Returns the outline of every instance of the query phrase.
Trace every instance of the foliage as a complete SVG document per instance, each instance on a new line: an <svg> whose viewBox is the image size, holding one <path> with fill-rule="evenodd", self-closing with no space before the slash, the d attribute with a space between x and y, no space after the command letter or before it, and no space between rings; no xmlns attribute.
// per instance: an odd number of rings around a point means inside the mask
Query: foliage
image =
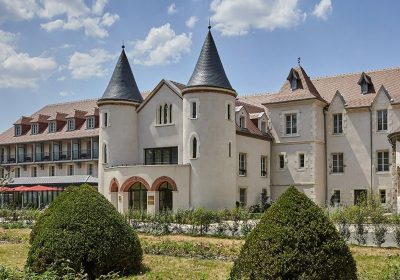
<svg viewBox="0 0 400 280"><path fill-rule="evenodd" d="M386 258L386 264L385 268L382 271L380 277L381 280L395 280L400 279L400 264L393 261L394 257L392 256L390 256Z"/></svg>
<svg viewBox="0 0 400 280"><path fill-rule="evenodd" d="M267 210L259 223L247 238L242 250L231 271L231 279L357 279L355 262L348 247L326 215L305 195L299 192L295 187L291 187Z"/></svg>
<svg viewBox="0 0 400 280"><path fill-rule="evenodd" d="M92 187L87 185L83 185L79 187L71 187L62 193L39 218L31 233L31 245L28 255L26 267L31 271L37 273L42 273L51 268L59 274L63 273L62 268L66 266L70 268L75 272L83 271L87 274L89 279L114 271L126 274L137 272L140 268L142 257L142 250L137 235L124 219L108 201Z"/></svg>
<svg viewBox="0 0 400 280"><path fill-rule="evenodd" d="M338 225L338 230L340 234L344 239L346 241L348 241L351 235L350 228L350 219L349 214L348 207L338 207L333 210L330 214L330 218L332 222Z"/></svg>

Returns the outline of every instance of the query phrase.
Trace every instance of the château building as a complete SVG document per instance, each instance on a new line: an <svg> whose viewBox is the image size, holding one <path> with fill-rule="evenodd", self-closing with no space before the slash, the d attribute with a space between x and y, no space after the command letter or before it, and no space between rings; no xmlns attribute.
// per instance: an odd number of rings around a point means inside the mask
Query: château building
<svg viewBox="0 0 400 280"><path fill-rule="evenodd" d="M316 78L310 78L300 65L288 70L288 75L279 92L244 96L238 95L224 71L212 34L209 30L190 80L185 84L164 79L150 92L140 92L123 48L107 88L100 99L49 105L29 117L22 117L9 129L0 135L0 178L10 171L13 178L11 185L42 184L46 185L92 183L121 213L132 207L152 213L167 209L173 210L203 207L213 209L234 207L238 202L250 206L269 199L274 200L293 184L319 204L354 204L368 191L375 192L388 207L396 207L398 178L397 170L400 165L400 145L400 68L388 69Z"/></svg>

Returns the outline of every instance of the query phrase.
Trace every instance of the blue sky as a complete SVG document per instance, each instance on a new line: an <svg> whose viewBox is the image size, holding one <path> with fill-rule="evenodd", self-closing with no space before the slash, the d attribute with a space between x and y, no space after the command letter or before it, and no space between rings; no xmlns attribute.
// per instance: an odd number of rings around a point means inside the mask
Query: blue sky
<svg viewBox="0 0 400 280"><path fill-rule="evenodd" d="M400 66L400 37L398 33L400 1L384 0L379 1L367 0L340 1L336 0L144 0L0 0L0 131L4 130L22 115L29 115L47 104L75 100L97 98L103 94L124 41L135 77L140 90L151 90L163 78L186 83L191 75L207 31L208 19L211 18L213 35L230 82L240 95L277 91L284 81L291 67L297 65L297 57L301 57L301 64L312 77Z"/></svg>

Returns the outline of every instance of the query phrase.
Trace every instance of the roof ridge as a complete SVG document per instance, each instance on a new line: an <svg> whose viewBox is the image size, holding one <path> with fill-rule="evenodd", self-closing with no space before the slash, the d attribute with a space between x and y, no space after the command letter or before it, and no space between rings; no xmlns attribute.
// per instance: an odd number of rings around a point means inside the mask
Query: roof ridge
<svg viewBox="0 0 400 280"><path fill-rule="evenodd" d="M46 107L55 106L70 104L76 103L79 102L83 102L96 101L100 99L98 98L94 98L90 99L87 99L71 101L62 102L56 103L48 104L43 107L42 108L42 109Z"/></svg>
<svg viewBox="0 0 400 280"><path fill-rule="evenodd" d="M256 93L247 93L238 95L238 98L243 97L254 97L266 95L270 94L274 94L274 92L260 92Z"/></svg>
<svg viewBox="0 0 400 280"><path fill-rule="evenodd" d="M378 69L374 69L358 71L359 72L351 72L338 74L321 76L313 77L309 79L313 80L311 81L320 79L331 78L340 77L353 75L357 74L361 75L363 72L367 74L373 72L379 72L391 70L400 70L400 66L392 66L394 67L389 67Z"/></svg>

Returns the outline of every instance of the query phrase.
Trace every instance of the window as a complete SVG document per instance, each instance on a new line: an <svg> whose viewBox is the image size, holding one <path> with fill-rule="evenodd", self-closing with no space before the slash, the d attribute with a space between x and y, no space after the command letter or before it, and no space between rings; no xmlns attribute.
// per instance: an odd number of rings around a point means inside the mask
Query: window
<svg viewBox="0 0 400 280"><path fill-rule="evenodd" d="M280 156L279 154L279 169L284 169L285 167L285 157L282 153Z"/></svg>
<svg viewBox="0 0 400 280"><path fill-rule="evenodd" d="M246 154L242 153L239 153L239 176L246 176Z"/></svg>
<svg viewBox="0 0 400 280"><path fill-rule="evenodd" d="M246 206L247 202L247 192L246 188L240 188L239 191L239 201L241 206Z"/></svg>
<svg viewBox="0 0 400 280"><path fill-rule="evenodd" d="M87 174L89 175L93 175L93 164L88 164L87 167Z"/></svg>
<svg viewBox="0 0 400 280"><path fill-rule="evenodd" d="M381 189L379 190L379 194L380 202L382 203L386 203L386 191L385 189Z"/></svg>
<svg viewBox="0 0 400 280"><path fill-rule="evenodd" d="M86 125L87 129L91 129L95 128L95 117L91 116L93 117L88 117L86 120Z"/></svg>
<svg viewBox="0 0 400 280"><path fill-rule="evenodd" d="M230 141L228 144L228 156L231 157L232 155L232 144Z"/></svg>
<svg viewBox="0 0 400 280"><path fill-rule="evenodd" d="M261 177L266 177L267 173L267 157L265 156L261 156L261 161L260 159L261 163Z"/></svg>
<svg viewBox="0 0 400 280"><path fill-rule="evenodd" d="M332 154L332 173L343 173L344 171L343 157L343 153L335 153L337 154Z"/></svg>
<svg viewBox="0 0 400 280"><path fill-rule="evenodd" d="M336 134L342 134L343 132L342 120L343 118L341 113L338 113L333 115L333 133Z"/></svg>
<svg viewBox="0 0 400 280"><path fill-rule="evenodd" d="M169 107L169 123L172 123L172 104L170 104Z"/></svg>
<svg viewBox="0 0 400 280"><path fill-rule="evenodd" d="M4 178L5 176L5 169L1 168L0 171L0 178Z"/></svg>
<svg viewBox="0 0 400 280"><path fill-rule="evenodd" d="M378 152L377 153L377 170L378 172L389 171L389 152L387 151L380 151Z"/></svg>
<svg viewBox="0 0 400 280"><path fill-rule="evenodd" d="M164 107L164 124L167 124L168 122L168 113L169 109L167 104L165 104Z"/></svg>
<svg viewBox="0 0 400 280"><path fill-rule="evenodd" d="M103 127L108 127L109 125L108 113L106 112L104 112L103 115Z"/></svg>
<svg viewBox="0 0 400 280"><path fill-rule="evenodd" d="M299 169L301 169L305 168L305 155L304 153L300 153L299 155L298 153L298 165Z"/></svg>
<svg viewBox="0 0 400 280"><path fill-rule="evenodd" d="M68 119L67 124L67 129L68 131L72 131L75 130L75 120L73 119Z"/></svg>
<svg viewBox="0 0 400 280"><path fill-rule="evenodd" d="M388 129L387 120L387 111L386 109L384 110L378 110L377 113L377 131L386 131Z"/></svg>
<svg viewBox="0 0 400 280"><path fill-rule="evenodd" d="M15 178L19 178L21 175L21 171L19 167L18 167L16 168L15 169Z"/></svg>
<svg viewBox="0 0 400 280"><path fill-rule="evenodd" d="M49 176L55 176L55 166L49 166Z"/></svg>
<svg viewBox="0 0 400 280"><path fill-rule="evenodd" d="M368 83L364 82L361 84L361 90L362 94L364 94L368 93L369 86Z"/></svg>
<svg viewBox="0 0 400 280"><path fill-rule="evenodd" d="M262 121L260 127L261 132L266 133L266 122L264 121Z"/></svg>
<svg viewBox="0 0 400 280"><path fill-rule="evenodd" d="M340 196L340 190L334 190L334 192L332 196L331 201L332 206L339 206L340 204L341 197Z"/></svg>
<svg viewBox="0 0 400 280"><path fill-rule="evenodd" d="M107 151L108 153L107 149L107 145L105 144L103 148L103 163L106 164L108 160L107 157Z"/></svg>
<svg viewBox="0 0 400 280"><path fill-rule="evenodd" d="M51 121L50 123L49 121L48 128L48 132L51 133L55 133L56 131L56 123L55 121Z"/></svg>
<svg viewBox="0 0 400 280"><path fill-rule="evenodd" d="M196 159L198 155L197 150L197 138L195 137L193 137L192 142L192 159Z"/></svg>
<svg viewBox="0 0 400 280"><path fill-rule="evenodd" d="M227 113L226 111L227 115L227 119L230 120L231 120L231 104L227 104L227 109L226 107Z"/></svg>
<svg viewBox="0 0 400 280"><path fill-rule="evenodd" d="M36 168L35 166L31 168L31 176L33 177L37 177L37 166Z"/></svg>
<svg viewBox="0 0 400 280"><path fill-rule="evenodd" d="M147 190L145 186L141 183L137 182L130 187L128 192L129 192L128 200L129 202L129 208L132 209L136 210L145 211L147 210Z"/></svg>
<svg viewBox="0 0 400 280"><path fill-rule="evenodd" d="M192 101L191 104L191 114L190 114L192 119L194 119L198 117L197 114L197 103L196 101Z"/></svg>
<svg viewBox="0 0 400 280"><path fill-rule="evenodd" d="M178 162L178 147L163 147L161 148L149 148L145 149L145 165L151 165L170 164L177 164Z"/></svg>
<svg viewBox="0 0 400 280"><path fill-rule="evenodd" d="M69 176L73 176L74 174L74 165L68 165L67 171L67 175Z"/></svg>
<svg viewBox="0 0 400 280"><path fill-rule="evenodd" d="M359 204L363 202L367 199L367 190L363 189L357 189L359 190L354 190L354 203L355 205Z"/></svg>
<svg viewBox="0 0 400 280"><path fill-rule="evenodd" d="M244 116L240 116L239 119L239 127L242 129L246 128L245 127L245 117Z"/></svg>
<svg viewBox="0 0 400 280"><path fill-rule="evenodd" d="M39 127L38 123L35 123L31 125L31 134L36 135L34 134L38 134L39 128Z"/></svg>
<svg viewBox="0 0 400 280"><path fill-rule="evenodd" d="M291 90L293 90L297 89L298 83L297 79L293 77L290 81Z"/></svg>
<svg viewBox="0 0 400 280"><path fill-rule="evenodd" d="M160 105L156 111L156 124L160 125L165 124L171 124L172 122L172 104L163 104L165 105Z"/></svg>
<svg viewBox="0 0 400 280"><path fill-rule="evenodd" d="M297 134L297 114L295 113L291 114L289 114L285 115L286 125L285 131L287 136L288 135Z"/></svg>
<svg viewBox="0 0 400 280"><path fill-rule="evenodd" d="M20 136L22 133L21 125L15 125L15 136Z"/></svg>

